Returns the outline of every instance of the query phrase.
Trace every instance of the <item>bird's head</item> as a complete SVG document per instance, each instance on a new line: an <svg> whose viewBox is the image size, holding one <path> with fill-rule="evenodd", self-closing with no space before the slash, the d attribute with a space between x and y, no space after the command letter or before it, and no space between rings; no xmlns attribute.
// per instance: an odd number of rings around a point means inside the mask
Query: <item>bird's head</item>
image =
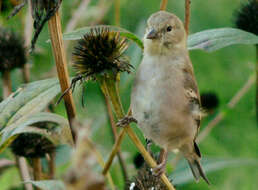
<svg viewBox="0 0 258 190"><path fill-rule="evenodd" d="M147 26L146 31L144 38L144 42L145 52L152 55L157 54L166 54L170 52L174 49L174 50L179 49L185 49L186 47L186 34L183 23L182 22L177 16L171 13L169 13L165 11L160 11L151 15L147 22Z"/></svg>

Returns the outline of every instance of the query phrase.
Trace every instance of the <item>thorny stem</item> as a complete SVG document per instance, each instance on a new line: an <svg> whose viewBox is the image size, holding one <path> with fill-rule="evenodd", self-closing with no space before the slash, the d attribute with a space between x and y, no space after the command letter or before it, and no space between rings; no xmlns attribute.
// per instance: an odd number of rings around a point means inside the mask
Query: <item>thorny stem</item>
<svg viewBox="0 0 258 190"><path fill-rule="evenodd" d="M190 18L190 8L191 0L185 0L185 29L187 36L189 34L189 30Z"/></svg>
<svg viewBox="0 0 258 190"><path fill-rule="evenodd" d="M67 89L70 87L70 83L67 65L66 57L64 49L62 32L61 27L61 23L60 18L58 10L51 18L48 23L51 38L52 48L55 59L58 76L60 83L62 94ZM69 91L65 94L64 98L66 110L68 117L70 126L74 141L75 142L76 137L75 130L74 130L72 125L75 118L76 113L75 112L75 107L74 102L72 97L72 93L73 92Z"/></svg>
<svg viewBox="0 0 258 190"><path fill-rule="evenodd" d="M116 154L120 147L121 142L119 144L118 142L119 140L122 141L122 139L125 133L126 132L139 150L143 156L145 160L150 166L152 168L158 167L157 166L157 165L153 158L150 155L146 150L144 146L134 132L130 127L130 125L128 125L123 128L118 137L117 141L112 150L110 157L116 155ZM102 84L107 86L108 93L109 97L110 98L114 108L116 114L118 119L122 119L124 116L124 112L119 95L118 89L116 83L114 79L112 79L102 80ZM162 174L161 177L162 180L169 190L173 190L175 189L168 179L165 174ZM105 175L109 168L109 165L107 168L107 163L102 173ZM113 158L111 159L109 158L110 165L111 165Z"/></svg>
<svg viewBox="0 0 258 190"><path fill-rule="evenodd" d="M118 26L120 25L120 0L115 0L115 25Z"/></svg>
<svg viewBox="0 0 258 190"><path fill-rule="evenodd" d="M166 10L168 0L162 0L160 6L160 10Z"/></svg>
<svg viewBox="0 0 258 190"><path fill-rule="evenodd" d="M34 181L40 181L42 173L42 169L41 162L40 158L32 158L33 173L34 177ZM36 190L40 190L40 188L36 187Z"/></svg>
<svg viewBox="0 0 258 190"><path fill-rule="evenodd" d="M251 75L247 81L243 86L242 88L238 90L238 91L232 98L227 105L227 106L229 109L233 109L235 106L248 91L254 83L255 82L255 78L254 75ZM203 140L210 132L225 116L225 112L221 111L213 120L211 120L205 128L199 135L197 139L197 142L199 142Z"/></svg>
<svg viewBox="0 0 258 190"><path fill-rule="evenodd" d="M117 139L117 130L116 125L112 111L111 105L107 95L107 93L103 93L104 95L106 105L109 118L111 126L112 132L112 136L114 144L115 143ZM118 150L117 154L118 158L121 168L123 175L125 183L126 182L128 181L128 174L125 163L124 161L120 150Z"/></svg>

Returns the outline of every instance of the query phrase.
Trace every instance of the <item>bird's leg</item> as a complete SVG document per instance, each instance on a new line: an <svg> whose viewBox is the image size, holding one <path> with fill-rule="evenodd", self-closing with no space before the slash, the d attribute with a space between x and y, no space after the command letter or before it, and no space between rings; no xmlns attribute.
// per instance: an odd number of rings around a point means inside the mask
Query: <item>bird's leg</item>
<svg viewBox="0 0 258 190"><path fill-rule="evenodd" d="M161 149L158 162L159 163L157 167L153 169L153 174L156 176L160 176L165 172L167 160L168 153L167 150L163 149Z"/></svg>
<svg viewBox="0 0 258 190"><path fill-rule="evenodd" d="M138 123L137 122L137 121L134 117L130 116L125 116L125 117L119 120L116 125L119 127L124 127L128 125L132 122Z"/></svg>
<svg viewBox="0 0 258 190"><path fill-rule="evenodd" d="M146 138L146 148L149 153L151 153L151 150L152 140Z"/></svg>

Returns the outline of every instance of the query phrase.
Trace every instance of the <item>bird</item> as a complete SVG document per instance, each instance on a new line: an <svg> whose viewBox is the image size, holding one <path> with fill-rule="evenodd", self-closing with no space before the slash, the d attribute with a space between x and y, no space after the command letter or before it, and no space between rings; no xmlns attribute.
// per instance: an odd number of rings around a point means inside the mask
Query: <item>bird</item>
<svg viewBox="0 0 258 190"><path fill-rule="evenodd" d="M161 147L159 162L157 166L153 170L156 175L161 175L165 170L168 152L175 150L179 150L188 162L191 170L197 182L202 177L209 185L210 183L201 166L201 154L197 144L196 139L200 126L202 112L199 92L192 65L187 48L187 35L182 22L175 14L165 11L159 11L152 14L147 21L147 26L143 41L144 45L143 57L142 61L137 70L131 94L131 106L132 116L137 122L145 137Z"/></svg>

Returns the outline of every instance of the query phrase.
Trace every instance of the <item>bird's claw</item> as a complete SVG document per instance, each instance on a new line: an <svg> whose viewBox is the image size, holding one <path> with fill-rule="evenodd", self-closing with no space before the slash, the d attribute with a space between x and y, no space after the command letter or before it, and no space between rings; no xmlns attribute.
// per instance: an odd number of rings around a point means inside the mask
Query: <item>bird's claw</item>
<svg viewBox="0 0 258 190"><path fill-rule="evenodd" d="M125 116L125 117L118 121L117 124L118 127L124 127L128 125L132 122L138 123L137 122L137 120L131 116Z"/></svg>
<svg viewBox="0 0 258 190"><path fill-rule="evenodd" d="M165 174L166 164L164 163L160 163L162 164L156 165L158 166L152 169L152 174L157 177L160 177L164 172Z"/></svg>

